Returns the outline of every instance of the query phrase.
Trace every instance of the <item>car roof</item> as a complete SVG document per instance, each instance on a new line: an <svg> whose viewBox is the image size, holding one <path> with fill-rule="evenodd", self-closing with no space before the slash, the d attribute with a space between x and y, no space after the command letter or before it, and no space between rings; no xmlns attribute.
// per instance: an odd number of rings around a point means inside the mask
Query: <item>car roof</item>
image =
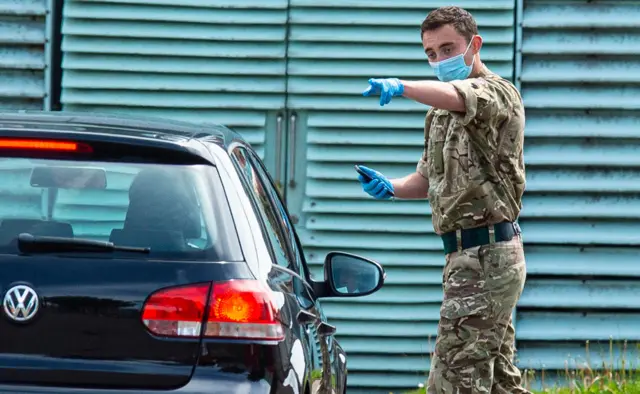
<svg viewBox="0 0 640 394"><path fill-rule="evenodd" d="M191 123L161 118L125 115L121 114L56 111L0 111L0 130L18 126L21 130L29 129L44 133L59 133L65 131L73 132L75 134L109 135L113 137L121 136L129 140L133 138L142 142L151 140L155 141L161 140L165 143L173 143L178 146L190 140L198 140L220 146L226 151L232 141L246 143L242 136L228 127L217 123Z"/></svg>

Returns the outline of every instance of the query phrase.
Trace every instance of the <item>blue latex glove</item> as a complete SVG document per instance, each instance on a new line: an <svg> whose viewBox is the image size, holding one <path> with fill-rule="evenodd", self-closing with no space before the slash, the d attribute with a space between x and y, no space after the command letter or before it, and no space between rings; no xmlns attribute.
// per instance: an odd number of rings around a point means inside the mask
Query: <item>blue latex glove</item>
<svg viewBox="0 0 640 394"><path fill-rule="evenodd" d="M384 106L385 104L389 104L393 96L401 96L404 91L404 86L399 79L395 78L379 79L375 79L373 78L368 81L370 85L364 92L363 90L363 96L369 96L373 94L380 94L380 106Z"/></svg>
<svg viewBox="0 0 640 394"><path fill-rule="evenodd" d="M357 176L361 183L363 190L371 196L377 199L388 199L392 197L394 189L390 181L381 173L364 166L359 166L359 168L372 178L369 182L361 175Z"/></svg>

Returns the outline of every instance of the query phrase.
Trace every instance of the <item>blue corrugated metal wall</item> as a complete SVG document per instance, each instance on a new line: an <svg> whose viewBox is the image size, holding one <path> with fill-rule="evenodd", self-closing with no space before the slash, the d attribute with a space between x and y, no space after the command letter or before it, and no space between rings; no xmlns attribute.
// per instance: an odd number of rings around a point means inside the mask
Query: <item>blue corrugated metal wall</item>
<svg viewBox="0 0 640 394"><path fill-rule="evenodd" d="M525 158L528 169L528 184L522 220L530 276L517 312L517 333L520 367L564 370L566 360L585 361L585 340L601 341L601 347L591 344L591 364L609 361L608 338L633 342L640 340L640 331L634 328L640 320L640 267L640 221L640 174L639 170L640 102L640 28L640 3L625 1L560 1L524 0L519 17L522 27L518 48L522 54L517 76L521 85L527 116ZM628 358L637 364L636 345L629 347ZM619 362L619 352L614 361Z"/></svg>
<svg viewBox="0 0 640 394"><path fill-rule="evenodd" d="M307 258L316 268L320 267L327 252L335 249L351 251L383 262L388 273L387 285L377 294L361 299L339 299L323 301L329 319L338 326L337 336L349 354L349 393L386 393L415 387L426 380L430 350L429 337L435 338L442 292L442 243L432 230L429 205L426 201L377 202L367 197L355 181L353 165L358 162L378 169L391 176L402 176L413 171L422 152L424 119L427 107L405 100L396 100L381 110L377 100L360 96L369 77L434 78L420 45L419 25L430 10L447 3L442 1L292 0L289 53L288 106L297 112L294 162L296 186L288 188L289 206L301 218L297 228L306 247ZM485 41L484 57L491 68L505 77L513 78L513 61L515 8L513 0L487 2L470 0L456 2L476 15Z"/></svg>
<svg viewBox="0 0 640 394"><path fill-rule="evenodd" d="M48 109L48 95L50 83L46 70L48 46L48 41L50 37L46 16L52 7L49 0L2 0L0 4L0 109L16 110L21 109Z"/></svg>
<svg viewBox="0 0 640 394"><path fill-rule="evenodd" d="M164 117L195 122L219 122L233 127L242 133L262 154L275 151L275 138L267 139L275 134L277 112L284 107L285 75L285 39L287 8L287 0L234 0L212 1L174 0L157 1L141 0L65 0L63 15L63 73L61 102L65 110L104 111ZM265 159L272 170L275 164L275 155L267 154Z"/></svg>

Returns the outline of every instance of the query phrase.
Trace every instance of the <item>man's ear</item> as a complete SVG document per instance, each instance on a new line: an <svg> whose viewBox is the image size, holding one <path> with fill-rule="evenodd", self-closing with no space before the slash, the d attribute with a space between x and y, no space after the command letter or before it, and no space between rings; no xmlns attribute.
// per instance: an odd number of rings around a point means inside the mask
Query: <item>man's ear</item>
<svg viewBox="0 0 640 394"><path fill-rule="evenodd" d="M473 49L473 53L476 54L478 54L479 53L481 49L483 44L483 40L481 36L479 35L477 35L472 38L472 43L471 45Z"/></svg>

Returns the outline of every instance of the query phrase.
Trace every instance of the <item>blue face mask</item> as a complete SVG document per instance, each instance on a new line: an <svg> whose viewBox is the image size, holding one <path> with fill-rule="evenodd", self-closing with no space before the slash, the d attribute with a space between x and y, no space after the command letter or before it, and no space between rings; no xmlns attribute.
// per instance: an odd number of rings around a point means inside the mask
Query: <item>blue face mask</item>
<svg viewBox="0 0 640 394"><path fill-rule="evenodd" d="M464 53L436 63L429 62L439 80L445 82L456 80L462 80L468 78L471 73L475 60L475 55L471 65L466 65L464 58L471 45L472 40L466 49Z"/></svg>

